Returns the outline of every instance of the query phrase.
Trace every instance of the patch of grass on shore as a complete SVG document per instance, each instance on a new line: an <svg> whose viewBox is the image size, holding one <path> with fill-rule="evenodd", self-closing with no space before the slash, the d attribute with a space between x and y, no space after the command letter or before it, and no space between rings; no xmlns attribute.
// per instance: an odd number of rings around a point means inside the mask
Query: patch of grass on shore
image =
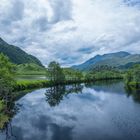
<svg viewBox="0 0 140 140"><path fill-rule="evenodd" d="M49 81L45 80L31 80L33 81L27 80L23 80L21 81L17 81L14 87L15 92L16 91L29 89L38 88L44 87L49 85L51 83Z"/></svg>
<svg viewBox="0 0 140 140"><path fill-rule="evenodd" d="M33 63L28 63L30 64L21 64L16 66L16 74L19 75L45 75L46 73L46 68L40 66Z"/></svg>
<svg viewBox="0 0 140 140"><path fill-rule="evenodd" d="M140 90L140 82L129 82L128 85L129 86L133 89L135 89Z"/></svg>
<svg viewBox="0 0 140 140"><path fill-rule="evenodd" d="M134 66L129 70L128 70L126 74L125 79L126 86L129 86L130 88L136 90L134 89L138 89L139 91L140 87L140 65L136 65Z"/></svg>
<svg viewBox="0 0 140 140"><path fill-rule="evenodd" d="M8 116L4 114L0 114L0 129L4 129L3 128L6 122L7 123L9 121L9 117Z"/></svg>
<svg viewBox="0 0 140 140"><path fill-rule="evenodd" d="M2 129L3 128L5 123L9 121L9 120L8 116L4 114L3 110L5 109L5 105L3 101L4 100L0 100L0 129Z"/></svg>

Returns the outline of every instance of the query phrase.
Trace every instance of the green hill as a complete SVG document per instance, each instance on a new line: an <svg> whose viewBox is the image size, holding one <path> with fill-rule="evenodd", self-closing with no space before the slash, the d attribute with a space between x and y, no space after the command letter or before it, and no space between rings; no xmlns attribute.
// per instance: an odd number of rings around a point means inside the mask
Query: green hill
<svg viewBox="0 0 140 140"><path fill-rule="evenodd" d="M113 67L120 69L127 69L131 67L135 64L140 64L140 54L131 54L127 52L118 52L116 53L111 53L102 55L98 55L90 59L84 63L80 65L73 66L72 68L79 70L86 71L90 70L96 67L105 65Z"/></svg>
<svg viewBox="0 0 140 140"><path fill-rule="evenodd" d="M46 73L46 69L43 67L33 63L29 63L25 64L21 64L16 66L16 73L19 75L45 75Z"/></svg>
<svg viewBox="0 0 140 140"><path fill-rule="evenodd" d="M3 54L9 57L10 61L16 64L22 64L29 63L33 63L42 67L43 67L42 63L37 58L33 56L28 54L22 50L18 47L11 45L10 45L7 43L1 38L0 39L0 53L4 53Z"/></svg>

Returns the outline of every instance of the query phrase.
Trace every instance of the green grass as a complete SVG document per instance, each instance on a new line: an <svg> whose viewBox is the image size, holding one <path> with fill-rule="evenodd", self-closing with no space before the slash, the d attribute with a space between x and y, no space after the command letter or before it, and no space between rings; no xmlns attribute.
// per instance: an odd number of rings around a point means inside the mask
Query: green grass
<svg viewBox="0 0 140 140"><path fill-rule="evenodd" d="M3 110L5 106L3 101L1 99L0 101L0 112Z"/></svg>
<svg viewBox="0 0 140 140"><path fill-rule="evenodd" d="M15 80L19 81L23 81L28 80L28 81L41 80L46 80L46 75L16 75L15 78Z"/></svg>
<svg viewBox="0 0 140 140"><path fill-rule="evenodd" d="M140 65L136 65L134 66L128 71L127 72L125 76L125 80L126 86L130 86L131 89L136 89L140 90Z"/></svg>
<svg viewBox="0 0 140 140"><path fill-rule="evenodd" d="M46 80L37 80L31 81L27 80L23 80L21 81L17 81L14 87L15 92L16 91L29 89L38 88L44 87L50 85L50 82Z"/></svg>
<svg viewBox="0 0 140 140"><path fill-rule="evenodd" d="M135 89L140 90L140 82L130 82L129 81L128 86L132 88L130 89L134 89L135 91Z"/></svg>
<svg viewBox="0 0 140 140"><path fill-rule="evenodd" d="M1 99L0 101L0 129L2 129L3 128L5 123L9 121L9 120L8 116L4 114L5 105L3 101Z"/></svg>
<svg viewBox="0 0 140 140"><path fill-rule="evenodd" d="M69 80L63 81L60 83L54 83L50 81L46 80L25 80L17 81L14 87L14 91L19 91L33 89L47 87L49 87L57 85L65 85L77 83L92 82L94 82L104 80L112 80L123 79L119 77L119 79L117 76L116 78L104 79L105 78L99 79L92 79L88 80L84 79L78 80Z"/></svg>
<svg viewBox="0 0 140 140"><path fill-rule="evenodd" d="M21 64L16 66L16 74L19 75L46 75L46 68L40 66L32 63L28 64Z"/></svg>
<svg viewBox="0 0 140 140"><path fill-rule="evenodd" d="M17 75L46 75L46 71L19 71L18 70Z"/></svg>
<svg viewBox="0 0 140 140"><path fill-rule="evenodd" d="M4 129L3 128L6 122L7 123L9 121L9 117L7 115L0 113L0 129Z"/></svg>

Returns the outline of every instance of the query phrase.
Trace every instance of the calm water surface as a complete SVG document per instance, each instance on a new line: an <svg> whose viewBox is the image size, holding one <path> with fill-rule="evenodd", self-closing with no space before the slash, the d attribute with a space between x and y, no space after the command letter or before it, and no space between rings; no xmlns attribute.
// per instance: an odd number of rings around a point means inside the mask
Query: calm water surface
<svg viewBox="0 0 140 140"><path fill-rule="evenodd" d="M118 82L100 83L100 82L94 85L90 84L73 85L62 87L52 87L52 88L36 90L26 95L16 102L17 108L18 106L18 111L11 121L7 128L0 133L0 140L140 140L140 97L139 93L131 95L127 93L122 82Z"/></svg>

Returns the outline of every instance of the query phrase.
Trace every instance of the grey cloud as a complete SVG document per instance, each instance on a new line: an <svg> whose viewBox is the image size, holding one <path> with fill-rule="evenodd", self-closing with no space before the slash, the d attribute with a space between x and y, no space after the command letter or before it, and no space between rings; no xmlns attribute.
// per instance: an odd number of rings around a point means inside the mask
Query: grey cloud
<svg viewBox="0 0 140 140"><path fill-rule="evenodd" d="M88 54L92 53L95 47L96 46L92 46L90 47L86 46L84 47L80 47L82 48L78 49L78 52L82 53L86 54L84 53Z"/></svg>
<svg viewBox="0 0 140 140"><path fill-rule="evenodd" d="M17 20L21 20L23 18L24 10L24 3L23 2L18 0L14 0L13 5L11 7L9 18L10 18L15 21Z"/></svg>
<svg viewBox="0 0 140 140"><path fill-rule="evenodd" d="M61 32L65 33L72 32L76 32L77 28L78 27L68 27L64 28Z"/></svg>
<svg viewBox="0 0 140 140"><path fill-rule="evenodd" d="M125 3L129 6L140 6L140 1L138 0L124 0Z"/></svg>
<svg viewBox="0 0 140 140"><path fill-rule="evenodd" d="M51 28L51 24L48 23L48 21L47 17L43 16L45 17L40 17L34 21L33 20L33 24L32 22L34 28L36 28L40 31L43 32L41 31L45 31Z"/></svg>
<svg viewBox="0 0 140 140"><path fill-rule="evenodd" d="M0 16L1 18L0 17L0 22L5 25L10 25L12 22L20 20L23 18L24 10L24 3L22 1L16 0L11 1L14 2L10 4L9 7L5 8L4 14L3 11Z"/></svg>
<svg viewBox="0 0 140 140"><path fill-rule="evenodd" d="M71 20L72 18L72 14L71 16L72 12L71 14L72 10L72 5L71 0L66 0L68 1L64 0L49 0L50 2L50 4L53 10L54 16L53 14L52 21L50 22L54 23L58 22L62 20Z"/></svg>
<svg viewBox="0 0 140 140"><path fill-rule="evenodd" d="M43 64L47 65L50 61L55 60L59 62L65 66L77 64L81 63L97 54L102 54L122 50L132 52L130 51L136 52L140 51L140 25L140 20L139 0L126 0L124 5L124 0L109 0L105 2L98 0L93 1L89 0L37 0L39 1L33 0L4 0L6 4L0 2L0 36L7 41L7 42L20 47L29 53L36 56L41 60ZM49 14L49 10L51 11Z"/></svg>

